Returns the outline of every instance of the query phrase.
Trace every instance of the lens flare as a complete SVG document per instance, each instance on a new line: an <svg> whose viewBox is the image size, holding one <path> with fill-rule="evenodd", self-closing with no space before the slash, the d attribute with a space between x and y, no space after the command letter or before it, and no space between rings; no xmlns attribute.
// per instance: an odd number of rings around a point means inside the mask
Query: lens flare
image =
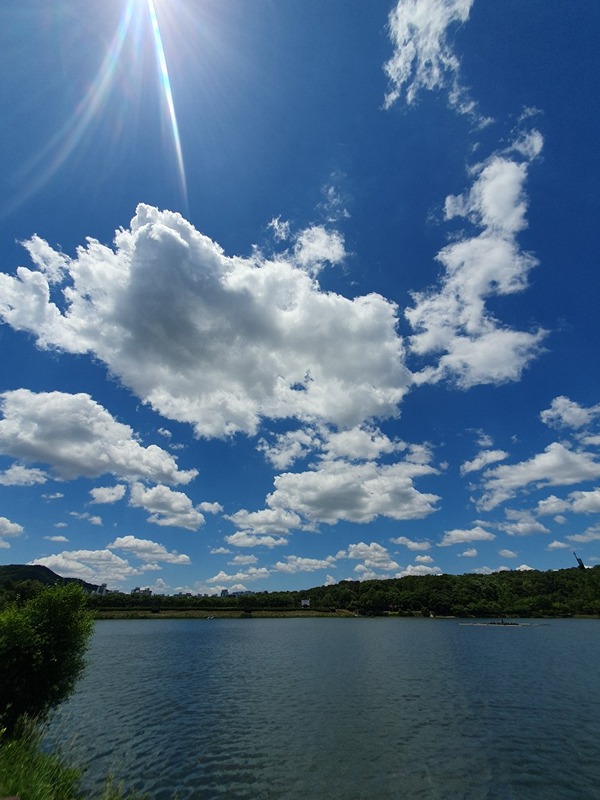
<svg viewBox="0 0 600 800"><path fill-rule="evenodd" d="M134 86L141 73L135 56L141 52L140 34L143 29L147 11L152 37L152 44L158 68L161 94L164 100L176 158L178 179L185 211L187 211L187 185L180 137L166 58L157 15L153 0L126 0L118 25L106 54L94 79L75 109L38 152L22 167L17 176L19 187L8 201L0 209L0 218L7 216L40 191L69 159L101 116L107 113L111 91L115 85L118 72L121 82L128 73L130 85ZM123 61L129 53L132 63ZM128 44L128 53L123 52Z"/></svg>
<svg viewBox="0 0 600 800"><path fill-rule="evenodd" d="M187 186L179 131L168 70L160 29L153 0L147 0L148 9L151 23L156 56L159 68L161 83L168 112L178 166L179 178L184 200L187 207Z"/></svg>

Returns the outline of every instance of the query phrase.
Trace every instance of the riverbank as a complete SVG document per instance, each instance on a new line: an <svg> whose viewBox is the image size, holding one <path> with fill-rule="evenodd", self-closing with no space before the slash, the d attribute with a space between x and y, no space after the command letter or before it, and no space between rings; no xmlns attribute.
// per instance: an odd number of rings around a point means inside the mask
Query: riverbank
<svg viewBox="0 0 600 800"><path fill-rule="evenodd" d="M280 611L265 609L258 609L250 611L242 611L238 609L195 610L191 609L183 610L153 610L115 609L111 610L96 610L93 614L95 620L150 619L201 619L209 621L215 619L266 618L349 618L357 616L354 612L343 609L333 611L299 610L284 610Z"/></svg>

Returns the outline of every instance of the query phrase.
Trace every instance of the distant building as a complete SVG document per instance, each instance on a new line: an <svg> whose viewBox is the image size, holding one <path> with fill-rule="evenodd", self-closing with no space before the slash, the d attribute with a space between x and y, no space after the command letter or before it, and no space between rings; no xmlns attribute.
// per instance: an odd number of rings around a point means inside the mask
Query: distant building
<svg viewBox="0 0 600 800"><path fill-rule="evenodd" d="M132 596L133 595L152 596L152 590L148 587L142 589L139 587L135 587L131 592Z"/></svg>
<svg viewBox="0 0 600 800"><path fill-rule="evenodd" d="M98 595L103 595L107 594L107 585L108 584L104 583L97 587L97 589L92 593Z"/></svg>
<svg viewBox="0 0 600 800"><path fill-rule="evenodd" d="M250 596L255 594L255 592L248 590L240 590L238 591L234 591L230 593L231 596L236 597Z"/></svg>
<svg viewBox="0 0 600 800"><path fill-rule="evenodd" d="M301 601L301 608L306 608L306 609L310 608L310 599L308 598L302 598Z"/></svg>
<svg viewBox="0 0 600 800"><path fill-rule="evenodd" d="M220 595L222 597L227 597L229 594L229 590L227 589L222 589Z"/></svg>

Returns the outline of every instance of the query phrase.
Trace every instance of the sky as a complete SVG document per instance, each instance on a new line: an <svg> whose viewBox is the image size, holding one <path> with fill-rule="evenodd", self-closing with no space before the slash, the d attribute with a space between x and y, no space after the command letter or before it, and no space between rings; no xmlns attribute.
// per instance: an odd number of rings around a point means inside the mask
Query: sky
<svg viewBox="0 0 600 800"><path fill-rule="evenodd" d="M600 562L600 407L598 307L600 68L600 5L594 0L326 0L4 0L0 13L0 358L0 562L43 564L60 574L126 591L140 585L161 593L295 590L347 580L575 567L574 550L589 567Z"/></svg>

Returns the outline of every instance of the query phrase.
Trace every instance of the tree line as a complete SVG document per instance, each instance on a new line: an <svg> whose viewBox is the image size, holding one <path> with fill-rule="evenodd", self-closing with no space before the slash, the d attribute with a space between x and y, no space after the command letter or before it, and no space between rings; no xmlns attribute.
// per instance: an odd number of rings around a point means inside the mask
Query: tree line
<svg viewBox="0 0 600 800"><path fill-rule="evenodd" d="M301 608L302 600L309 600L311 611L347 610L362 615L396 614L410 616L418 615L451 616L545 616L600 615L600 566L583 570L577 568L554 571L505 571L488 575L477 574L408 576L402 578L360 581L342 581L332 586L320 586L301 591L259 592L241 597L195 596L146 596L119 594L91 595L88 603L91 610L126 609L177 610L218 610L237 609L249 611L256 609L288 611Z"/></svg>
<svg viewBox="0 0 600 800"><path fill-rule="evenodd" d="M258 610L289 611L300 609L302 600L309 600L311 611L345 610L362 615L396 614L410 616L419 615L480 617L485 616L541 616L600 615L600 565L590 569L571 568L554 571L506 571L485 575L479 574L407 576L401 578L360 581L343 581L330 586L319 586L300 591L262 591L239 597L234 596L144 595L113 592L103 595L90 594L86 600L90 611L128 610L174 611L193 610ZM35 580L3 580L0 568L0 608L18 597L22 601L35 596L40 587Z"/></svg>

